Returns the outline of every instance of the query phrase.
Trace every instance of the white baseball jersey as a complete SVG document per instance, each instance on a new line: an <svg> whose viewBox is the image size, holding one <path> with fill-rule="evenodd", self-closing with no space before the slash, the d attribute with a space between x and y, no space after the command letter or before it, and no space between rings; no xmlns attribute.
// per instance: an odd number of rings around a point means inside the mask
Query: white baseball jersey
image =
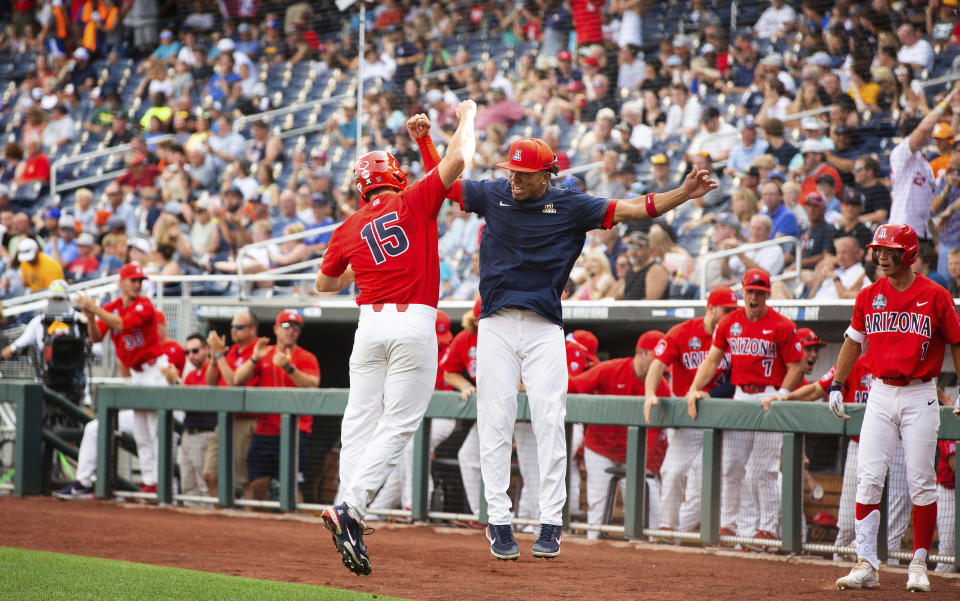
<svg viewBox="0 0 960 601"><path fill-rule="evenodd" d="M890 161L892 187L890 216L887 222L910 225L920 238L931 238L928 225L930 217L930 206L932 201L934 180L933 171L921 152L910 152L909 137L899 143L891 152Z"/></svg>

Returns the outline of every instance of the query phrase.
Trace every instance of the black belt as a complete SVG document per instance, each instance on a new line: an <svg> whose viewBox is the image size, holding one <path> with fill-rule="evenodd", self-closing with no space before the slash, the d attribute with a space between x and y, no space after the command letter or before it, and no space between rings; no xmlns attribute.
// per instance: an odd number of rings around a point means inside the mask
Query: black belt
<svg viewBox="0 0 960 601"><path fill-rule="evenodd" d="M212 432L215 428L190 428L184 427L184 434L197 434L205 432Z"/></svg>

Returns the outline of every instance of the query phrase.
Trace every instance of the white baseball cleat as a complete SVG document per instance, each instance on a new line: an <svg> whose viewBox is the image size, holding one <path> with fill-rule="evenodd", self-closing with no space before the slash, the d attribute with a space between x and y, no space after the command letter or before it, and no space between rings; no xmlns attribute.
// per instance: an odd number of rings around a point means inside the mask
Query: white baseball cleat
<svg viewBox="0 0 960 601"><path fill-rule="evenodd" d="M910 562L908 570L908 578L906 588L907 592L930 592L930 583L928 577L926 562L915 559Z"/></svg>
<svg viewBox="0 0 960 601"><path fill-rule="evenodd" d="M841 578L836 581L836 585L839 590L873 588L879 586L879 579L877 570L865 558L859 558L855 566L848 575Z"/></svg>

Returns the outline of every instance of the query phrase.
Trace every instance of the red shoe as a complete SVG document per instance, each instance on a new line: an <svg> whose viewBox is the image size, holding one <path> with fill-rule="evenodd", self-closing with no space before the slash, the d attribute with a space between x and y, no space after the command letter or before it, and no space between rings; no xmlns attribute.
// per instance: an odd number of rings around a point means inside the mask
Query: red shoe
<svg viewBox="0 0 960 601"><path fill-rule="evenodd" d="M776 552L779 548L777 545L767 545L752 543L748 543L743 546L750 550L758 552ZM780 541L777 537L768 531L758 530L752 538L756 539L774 541Z"/></svg>
<svg viewBox="0 0 960 601"><path fill-rule="evenodd" d="M737 536L736 532L729 528L724 527L720 529L719 535L722 536Z"/></svg>
<svg viewBox="0 0 960 601"><path fill-rule="evenodd" d="M157 484L149 485L143 484L138 491L141 493L146 493L157 494Z"/></svg>

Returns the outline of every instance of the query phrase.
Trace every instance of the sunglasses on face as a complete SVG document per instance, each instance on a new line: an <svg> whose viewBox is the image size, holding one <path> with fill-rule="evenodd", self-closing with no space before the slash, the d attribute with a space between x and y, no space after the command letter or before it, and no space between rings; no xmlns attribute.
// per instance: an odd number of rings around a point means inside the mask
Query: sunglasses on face
<svg viewBox="0 0 960 601"><path fill-rule="evenodd" d="M247 328L251 324L232 324L231 327L234 330L239 330L237 331Z"/></svg>
<svg viewBox="0 0 960 601"><path fill-rule="evenodd" d="M185 349L185 353L186 355L199 354L202 349L201 347L196 347L198 348L189 349Z"/></svg>

